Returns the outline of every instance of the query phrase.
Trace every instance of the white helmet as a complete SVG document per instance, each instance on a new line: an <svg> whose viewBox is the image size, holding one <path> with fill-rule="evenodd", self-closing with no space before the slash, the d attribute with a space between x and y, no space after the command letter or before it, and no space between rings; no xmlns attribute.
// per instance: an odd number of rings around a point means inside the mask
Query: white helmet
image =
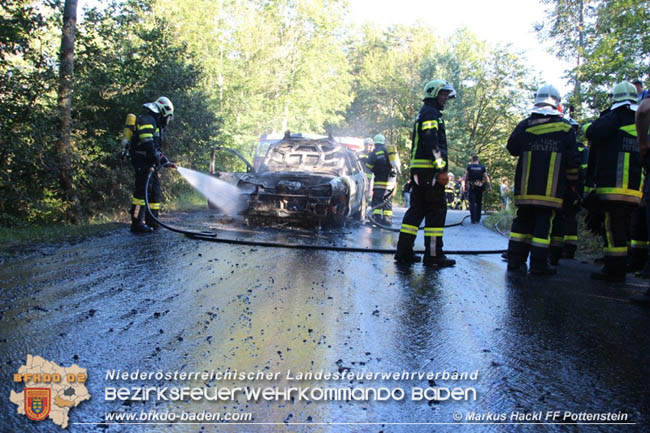
<svg viewBox="0 0 650 433"><path fill-rule="evenodd" d="M174 108L172 103L167 97L161 96L153 103L159 108L159 112L162 116L164 118L171 116L173 119Z"/></svg>
<svg viewBox="0 0 650 433"><path fill-rule="evenodd" d="M562 115L562 113L559 109L561 99L559 91L553 86L549 84L546 84L538 89L535 94L534 105L530 112L545 115Z"/></svg>

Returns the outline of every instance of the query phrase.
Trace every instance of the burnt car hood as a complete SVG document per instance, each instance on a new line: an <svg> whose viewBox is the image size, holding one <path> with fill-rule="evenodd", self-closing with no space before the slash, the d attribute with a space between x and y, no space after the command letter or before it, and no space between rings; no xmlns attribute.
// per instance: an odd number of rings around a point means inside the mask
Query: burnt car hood
<svg viewBox="0 0 650 433"><path fill-rule="evenodd" d="M244 176L240 181L243 187L246 184L258 186L265 190L287 190L283 192L291 193L304 192L318 186L325 186L337 176L330 174L322 174L307 172L283 171L271 172L259 173L253 176Z"/></svg>

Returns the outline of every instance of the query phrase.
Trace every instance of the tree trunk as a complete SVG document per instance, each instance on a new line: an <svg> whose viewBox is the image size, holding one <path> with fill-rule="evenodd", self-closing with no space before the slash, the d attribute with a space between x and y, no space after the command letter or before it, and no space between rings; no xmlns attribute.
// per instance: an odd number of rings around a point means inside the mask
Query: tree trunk
<svg viewBox="0 0 650 433"><path fill-rule="evenodd" d="M582 67L585 50L584 39L584 7L583 0L579 0L578 4L579 8L578 23L578 29L579 33L578 38L578 48L577 65L575 85L574 91L578 113L582 113L582 95L581 91L582 75Z"/></svg>
<svg viewBox="0 0 650 433"><path fill-rule="evenodd" d="M72 96L72 83L74 67L74 42L76 27L77 0L66 0L64 6L63 24L60 57L58 101L59 123L59 135L56 145L56 149L59 166L59 183L65 194L66 199L71 206L68 216L69 222L78 223L81 216L81 210L79 197L72 180L71 153L71 118Z"/></svg>

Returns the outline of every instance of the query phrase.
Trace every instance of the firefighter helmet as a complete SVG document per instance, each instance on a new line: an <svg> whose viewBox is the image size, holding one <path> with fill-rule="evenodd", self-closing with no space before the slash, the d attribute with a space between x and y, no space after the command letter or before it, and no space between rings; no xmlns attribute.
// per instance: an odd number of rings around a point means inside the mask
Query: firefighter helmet
<svg viewBox="0 0 650 433"><path fill-rule="evenodd" d="M364 145L374 145L374 142L372 138L365 138L364 141Z"/></svg>
<svg viewBox="0 0 650 433"><path fill-rule="evenodd" d="M631 103L636 103L638 95L637 94L636 87L631 83L627 81L624 81L619 83L614 86L611 92L613 96L612 101L613 103L624 102L628 101Z"/></svg>
<svg viewBox="0 0 650 433"><path fill-rule="evenodd" d="M531 111L534 113L546 115L561 115L560 106L561 99L559 91L552 85L546 84L539 88L535 94L534 102L534 106Z"/></svg>
<svg viewBox="0 0 650 433"><path fill-rule="evenodd" d="M455 98L456 94L454 89L446 80L437 79L427 82L424 88L424 95L423 100L430 99L435 99L438 95L441 90L445 90L450 91L449 98Z"/></svg>
<svg viewBox="0 0 650 433"><path fill-rule="evenodd" d="M373 140L375 144L385 144L385 136L381 134L377 134L374 138Z"/></svg>
<svg viewBox="0 0 650 433"><path fill-rule="evenodd" d="M173 118L174 108L172 103L167 97L161 96L153 103L158 107L159 111L163 118L169 117Z"/></svg>

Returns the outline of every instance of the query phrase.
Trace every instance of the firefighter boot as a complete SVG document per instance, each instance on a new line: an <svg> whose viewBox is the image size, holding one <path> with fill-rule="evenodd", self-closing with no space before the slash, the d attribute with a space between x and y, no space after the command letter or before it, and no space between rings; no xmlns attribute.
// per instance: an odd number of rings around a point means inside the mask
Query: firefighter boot
<svg viewBox="0 0 650 433"><path fill-rule="evenodd" d="M527 274L527 266L525 260L519 257L508 257L508 264L507 269L508 273L518 274L525 275Z"/></svg>
<svg viewBox="0 0 650 433"><path fill-rule="evenodd" d="M526 263L528 259L530 246L527 244L521 242L510 240L508 245L508 249L501 257L507 261L508 263L507 269L508 273L527 275L527 267Z"/></svg>
<svg viewBox="0 0 650 433"><path fill-rule="evenodd" d="M396 264L401 265L410 265L414 263L420 262L420 257L416 255L413 251L413 245L415 238L415 236L408 234L400 233L397 246L396 253L394 257Z"/></svg>
<svg viewBox="0 0 650 433"><path fill-rule="evenodd" d="M159 224L150 216L148 212L145 215L145 224L152 228L153 230L157 230L159 228ZM155 209L150 209L151 212L156 219L158 219L159 215L159 210Z"/></svg>
<svg viewBox="0 0 650 433"><path fill-rule="evenodd" d="M535 275L554 275L557 273L557 269L549 264L546 260L534 260L531 258L530 274Z"/></svg>
<svg viewBox="0 0 650 433"><path fill-rule="evenodd" d="M145 218L145 210L143 206L140 206L138 213L136 217L132 219L131 232L136 233L149 233L154 232L152 228L145 224L144 220Z"/></svg>
<svg viewBox="0 0 650 433"><path fill-rule="evenodd" d="M605 264L601 271L592 273L590 278L610 282L625 282L626 278L626 257L621 257L605 256Z"/></svg>
<svg viewBox="0 0 650 433"><path fill-rule="evenodd" d="M435 268L451 267L455 266L456 262L455 260L449 258L443 254L433 256L426 256L423 260L423 265L426 267L437 267Z"/></svg>
<svg viewBox="0 0 650 433"><path fill-rule="evenodd" d="M447 257L442 250L442 238L436 239L435 237L431 237L429 242L425 245L425 255L423 259L423 265L426 267L434 267L438 268L451 267L456 265L456 261ZM430 255L431 248L435 248L435 255ZM436 245L431 245L432 241Z"/></svg>

